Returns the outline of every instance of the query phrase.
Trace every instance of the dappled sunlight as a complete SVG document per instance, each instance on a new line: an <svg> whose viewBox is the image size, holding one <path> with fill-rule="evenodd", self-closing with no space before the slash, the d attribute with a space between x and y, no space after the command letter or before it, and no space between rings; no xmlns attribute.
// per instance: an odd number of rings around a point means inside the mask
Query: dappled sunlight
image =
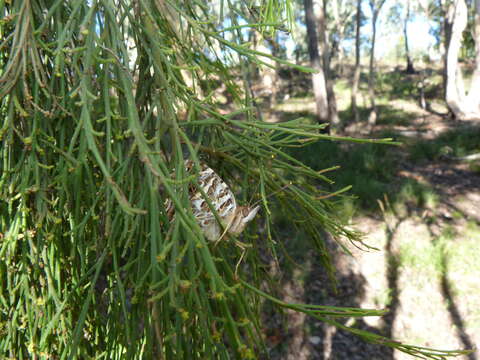
<svg viewBox="0 0 480 360"><path fill-rule="evenodd" d="M399 99L393 99L388 101L388 105L389 105L396 109L400 111L409 113L416 116L413 120L417 118L416 117L420 116L424 116L428 114L429 114L429 112L423 109L415 103L411 101Z"/></svg>
<svg viewBox="0 0 480 360"><path fill-rule="evenodd" d="M345 208L345 213L353 215L350 225L366 234L363 242L380 250L350 249L355 257L350 258L340 251L333 251L338 270L339 294L335 295L327 293L313 295L324 302L366 308L386 308L390 310L384 318L369 317L355 325L407 342L439 348L470 348L480 342L480 298L474 294L480 294L480 269L476 258L480 250L480 174L472 162L462 160L464 156L480 150L480 130L472 124L454 124L451 120L423 110L418 106L402 98L379 104L379 120L372 133L364 133L363 137L388 135L404 143L399 147L355 145L314 144L300 151L292 150L297 158L302 158L314 169L340 164L343 168L328 175L336 182L332 190L350 184L356 199L340 199L339 204ZM326 327L316 331L325 337L334 351L347 357L337 344L344 335L337 331L333 337L329 336ZM395 351L394 355L384 351L377 359L410 359L406 354ZM356 135L353 125L344 129L347 135ZM467 360L478 359L475 353L459 358ZM300 112L305 103L295 100ZM352 299L347 297L351 290L358 294ZM345 120L350 113L346 110L340 114ZM370 356L377 349L368 349ZM366 115L367 109L359 108Z"/></svg>
<svg viewBox="0 0 480 360"><path fill-rule="evenodd" d="M469 347L480 340L474 329L478 329L478 297L470 295L479 293L478 278L480 274L475 258L480 248L478 227L475 232L467 231L452 238L439 237L433 234L431 229L421 212L407 213L398 218L392 208L386 212L385 222L371 218L360 218L356 220L360 228L368 234L365 241L372 246L377 246L382 249L375 253L354 252L358 271L366 277L365 298L359 305L363 307L385 307L391 310L383 320L374 318L364 320L371 326L376 327L401 340L439 348L458 347ZM442 262L448 258L448 272L443 272ZM395 359L409 359L405 355L395 352ZM464 328L459 331L459 324L463 324ZM469 324L468 335L465 324ZM446 225L438 224L442 229ZM473 354L469 358L474 359Z"/></svg>
<svg viewBox="0 0 480 360"><path fill-rule="evenodd" d="M291 98L276 106L274 110L289 113L308 112L315 113L315 103L313 98L307 97L302 98Z"/></svg>
<svg viewBox="0 0 480 360"><path fill-rule="evenodd" d="M474 219L478 223L480 223L480 193L477 191L468 191L461 195L454 198L453 202L456 206L456 210L460 212L468 218Z"/></svg>

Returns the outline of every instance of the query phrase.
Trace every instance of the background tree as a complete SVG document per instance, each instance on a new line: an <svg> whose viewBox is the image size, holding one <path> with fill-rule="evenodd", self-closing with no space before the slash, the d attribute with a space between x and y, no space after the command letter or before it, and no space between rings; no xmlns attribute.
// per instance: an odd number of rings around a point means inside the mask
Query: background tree
<svg viewBox="0 0 480 360"><path fill-rule="evenodd" d="M474 14L474 25L473 32L475 47L474 70L469 91L467 95L464 86L464 82L462 73L458 59L464 31L467 27L468 17L468 9L465 0L457 0L450 2L446 16L446 25L449 30L446 39L447 58L446 61L446 101L449 108L457 119L464 120L469 120L480 119L480 98L478 95L480 92L480 0L475 0L472 7Z"/></svg>
<svg viewBox="0 0 480 360"><path fill-rule="evenodd" d="M342 45L348 35L349 32L355 31L355 21L354 21L356 10L356 2L351 0L336 0L334 1L326 1L324 2L327 7L326 13L330 19L328 22L328 32L331 44L330 57L335 59L337 71L339 75L344 75L345 49Z"/></svg>
<svg viewBox="0 0 480 360"><path fill-rule="evenodd" d="M352 83L351 98L351 108L354 115L355 121L357 124L360 120L360 116L357 105L357 96L360 77L360 40L361 42L360 34L362 11L361 7L362 3L362 0L357 0L356 14L355 21L356 26L355 27L355 59L353 79Z"/></svg>
<svg viewBox="0 0 480 360"><path fill-rule="evenodd" d="M409 45L408 29L408 25L411 19L411 0L407 0L404 6L403 28L403 32L405 45L406 67L406 72L407 74L411 74L415 73L415 71L413 63L411 56Z"/></svg>
<svg viewBox="0 0 480 360"><path fill-rule="evenodd" d="M375 50L377 30L377 23L379 14L382 8L385 3L385 0L369 0L369 4L371 13L371 25L372 29L371 40L369 63L368 88L369 95L370 99L370 111L368 123L371 126L376 125L377 115L378 117L377 110L375 99L375 75L376 77L375 68Z"/></svg>
<svg viewBox="0 0 480 360"><path fill-rule="evenodd" d="M433 25L430 29L430 34L434 36L436 42L435 47L438 51L442 59L443 66L443 70L442 74L443 82L442 90L444 94L443 96L445 99L446 80L447 82L446 67L447 52L446 48L451 31L450 27L448 24L446 14L446 10L447 1L443 0L432 0L430 1L421 1L421 8Z"/></svg>
<svg viewBox="0 0 480 360"><path fill-rule="evenodd" d="M326 12L327 3L322 0L315 3L310 0L304 0L305 18L305 22L307 29L307 40L311 66L318 71L312 75L312 81L317 111L318 122L330 125L326 130L327 132L334 131L340 123L337 111L336 102L330 70L330 46L328 40Z"/></svg>
<svg viewBox="0 0 480 360"><path fill-rule="evenodd" d="M409 26L412 21L415 20L415 15L420 13L421 4L418 2L413 2L410 0L403 2L399 2L390 7L388 15L388 23L394 31L401 31L403 35L403 44L404 50L402 53L405 58L405 72L408 74L414 74L415 72L410 44L409 33ZM399 25L398 19L403 19Z"/></svg>
<svg viewBox="0 0 480 360"><path fill-rule="evenodd" d="M317 71L312 74L312 82L315 101L317 118L319 123L324 124L329 122L329 112L327 91L325 74L319 49L319 38L317 34L317 23L315 15L313 0L304 0L305 20L307 31L308 50L309 54L311 67Z"/></svg>
<svg viewBox="0 0 480 360"><path fill-rule="evenodd" d="M331 132L336 132L340 124L340 120L338 114L336 101L333 84L331 65L331 47L329 41L329 35L327 29L327 1L323 0L320 0L318 5L319 9L317 17L319 36L319 46L321 50L322 58L322 66L325 78L328 104L328 118Z"/></svg>

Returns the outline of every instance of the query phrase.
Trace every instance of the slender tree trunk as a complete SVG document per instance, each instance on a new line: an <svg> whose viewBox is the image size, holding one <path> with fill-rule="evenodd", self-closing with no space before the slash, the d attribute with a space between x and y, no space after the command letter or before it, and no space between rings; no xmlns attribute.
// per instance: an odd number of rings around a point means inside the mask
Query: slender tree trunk
<svg viewBox="0 0 480 360"><path fill-rule="evenodd" d="M368 90L369 95L370 99L370 108L371 106L368 122L369 126L373 126L376 124L377 116L377 111L375 99L375 71L374 66L375 54L376 34L376 30L377 16L378 14L375 10L372 15L372 37L370 53L369 67Z"/></svg>
<svg viewBox="0 0 480 360"><path fill-rule="evenodd" d="M270 107L275 106L276 102L278 82L278 67L276 62L272 59L265 58L265 63L270 64L272 67L264 66L257 66L257 77L255 86L257 90L256 92L257 96L266 98ZM256 50L274 56L278 56L278 43L272 38L265 38L265 41L259 36L257 36L259 40L256 47Z"/></svg>
<svg viewBox="0 0 480 360"><path fill-rule="evenodd" d="M468 9L465 0L457 0L449 6L451 6L447 14L447 22L451 23L451 31L450 40L447 44L448 53L447 51L446 72L447 76L446 91L446 101L449 108L457 119L464 120L480 120L480 96L478 95L480 90L480 0L475 0L474 36L476 51L475 65L476 65L472 78L470 90L467 96L463 87L463 77L459 66L458 59L462 41L463 31L467 28L468 14Z"/></svg>
<svg viewBox="0 0 480 360"><path fill-rule="evenodd" d="M333 21L334 27L336 31L338 39L331 47L331 56L334 56L336 53L337 66L337 70L342 76L344 68L343 69L344 54L343 47L340 45L344 37L345 26L343 26L338 6L338 0L334 0L332 3L332 9L331 14L333 17ZM323 2L326 4L327 1ZM325 15L327 12L325 10Z"/></svg>
<svg viewBox="0 0 480 360"><path fill-rule="evenodd" d="M457 76L460 75L458 70L459 66L458 61L458 57L461 45L463 31L464 31L467 25L467 11L466 4L461 0L457 0L451 4L447 12L447 26L451 27L450 31L449 42L447 43L446 70L447 79L446 90L446 101L450 109L456 116L462 112L461 107L461 103L465 94L459 93Z"/></svg>
<svg viewBox="0 0 480 360"><path fill-rule="evenodd" d="M342 77L345 73L345 53L344 49L340 43L338 44L337 61L337 68L336 66L339 76ZM342 39L344 36L344 34L343 33L339 33L339 35Z"/></svg>
<svg viewBox="0 0 480 360"><path fill-rule="evenodd" d="M444 41L440 44L440 48L444 67L442 75L443 79L443 90L444 94L443 95L446 99L447 79L447 56L451 35L453 15L449 14L453 8L445 4L445 0L439 0L439 8L441 9L443 17L443 22L441 25L441 33L442 31L441 37Z"/></svg>
<svg viewBox="0 0 480 360"><path fill-rule="evenodd" d="M355 122L357 123L360 121L360 117L359 112L357 106L357 95L359 83L360 75L360 33L361 11L361 0L357 0L356 23L355 49L355 61L354 74L352 83L351 100L351 108L355 118Z"/></svg>
<svg viewBox="0 0 480 360"><path fill-rule="evenodd" d="M325 14L328 14L332 19L332 23L335 34L335 40L331 46L330 57L336 59L336 68L339 75L342 76L345 70L345 53L344 49L341 45L344 39L352 17L355 15L355 11L351 8L349 2L352 0L324 0L325 6L327 3L331 5L331 9L325 10Z"/></svg>
<svg viewBox="0 0 480 360"><path fill-rule="evenodd" d="M370 113L368 121L369 126L372 127L376 124L378 114L375 99L375 51L377 27L377 22L380 11L382 7L386 0L380 0L377 4L375 0L370 0L370 5L372 13L372 18L371 22L372 26L372 37L370 57L369 66L369 70L368 89L370 100Z"/></svg>
<svg viewBox="0 0 480 360"><path fill-rule="evenodd" d="M319 40L323 63L324 74L325 78L328 104L328 115L331 133L339 129L340 121L338 114L336 100L334 91L331 71L330 66L330 48L328 43L328 39L326 25L326 0L320 0L320 9L318 17Z"/></svg>
<svg viewBox="0 0 480 360"><path fill-rule="evenodd" d="M410 19L410 0L407 0L406 7L406 12L404 20L404 24L403 29L405 45L406 61L406 73L409 74L414 74L415 70L413 64L410 54L408 36L408 23Z"/></svg>
<svg viewBox="0 0 480 360"><path fill-rule="evenodd" d="M319 72L312 74L312 79L317 115L317 121L320 123L327 123L329 119L327 93L325 75L323 70L321 57L319 52L315 18L313 4L313 0L304 0L305 18L307 28L308 48L310 58L311 66Z"/></svg>

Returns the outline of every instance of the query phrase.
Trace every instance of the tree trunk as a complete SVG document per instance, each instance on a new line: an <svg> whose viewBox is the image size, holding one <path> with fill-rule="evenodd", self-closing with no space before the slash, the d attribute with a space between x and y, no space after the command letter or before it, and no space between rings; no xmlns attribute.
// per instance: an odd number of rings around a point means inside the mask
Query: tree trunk
<svg viewBox="0 0 480 360"><path fill-rule="evenodd" d="M369 126L373 126L376 124L377 116L377 111L375 99L375 92L374 88L375 84L375 78L374 59L376 36L376 30L377 14L378 14L375 10L372 15L372 39L370 53L369 67L368 90L369 95L370 99L370 113L368 121Z"/></svg>
<svg viewBox="0 0 480 360"><path fill-rule="evenodd" d="M343 77L345 74L345 51L342 45L339 43L338 47L337 58L337 70L340 77ZM341 36L343 39L344 35L343 33L339 33L339 37Z"/></svg>
<svg viewBox="0 0 480 360"><path fill-rule="evenodd" d="M264 97L268 101L269 107L274 107L276 104L278 81L278 65L273 59L265 58L264 62L271 65L271 67L265 66L259 66L257 71L256 88L257 88L256 95L260 97ZM274 39L268 37L264 40L259 37L260 40L255 50L274 56L278 56L278 45Z"/></svg>
<svg viewBox="0 0 480 360"><path fill-rule="evenodd" d="M341 44L345 36L346 27L345 24L347 23L348 17L344 20L341 16L338 4L338 0L335 0L331 2L332 4L332 9L330 14L333 18L333 27L335 30L337 36L337 40L332 44L330 51L330 55L331 57L335 56L337 63L337 70L340 76L342 76L344 72L344 60L345 56L344 49ZM325 9L324 13L327 14L328 13ZM327 1L324 1L326 6Z"/></svg>
<svg viewBox="0 0 480 360"><path fill-rule="evenodd" d="M351 108L355 118L355 122L357 123L360 121L360 117L359 112L357 106L357 95L359 83L360 75L360 33L361 11L361 0L357 0L356 23L355 49L355 64L353 80L352 84L351 99Z"/></svg>
<svg viewBox="0 0 480 360"><path fill-rule="evenodd" d="M345 62L346 56L344 47L341 45L345 39L345 35L350 27L351 21L353 20L355 13L355 8L353 5L352 0L332 0L328 1L324 0L325 3L331 4L331 9L325 10L325 14L328 14L332 19L332 27L335 33L335 48L332 43L332 47L335 51L331 51L331 58L335 57L336 61L336 68L339 75L343 76L345 72Z"/></svg>
<svg viewBox="0 0 480 360"><path fill-rule="evenodd" d="M475 12L474 17L474 29L473 34L475 42L475 67L474 71L472 75L472 79L468 96L467 101L472 103L477 101L477 108L478 110L480 100L478 99L480 96L480 0L475 0L474 9Z"/></svg>
<svg viewBox="0 0 480 360"><path fill-rule="evenodd" d="M467 26L468 14L467 6L464 0L457 0L450 5L446 21L451 24L451 32L447 46L446 75L447 75L446 92L446 101L449 108L457 119L462 120L480 120L480 96L478 96L480 89L480 0L475 0L474 40L476 49L475 68L472 78L470 90L467 96L463 87L463 78L458 61L458 57L461 46L463 33Z"/></svg>
<svg viewBox="0 0 480 360"><path fill-rule="evenodd" d="M376 123L377 119L377 110L375 100L375 65L374 67L375 56L376 34L377 30L376 28L377 24L378 16L382 7L386 0L380 0L377 4L375 0L370 0L370 6L372 13L372 37L369 67L368 92L369 90L370 104L371 108L369 117L368 121L369 127L373 127Z"/></svg>
<svg viewBox="0 0 480 360"><path fill-rule="evenodd" d="M313 2L312 0L304 0L305 20L307 29L308 47L311 65L311 67L317 70L319 72L312 74L313 91L315 99L317 116L317 121L320 123L328 123L328 105L325 75L322 67L322 63L319 51L315 17L314 13Z"/></svg>
<svg viewBox="0 0 480 360"><path fill-rule="evenodd" d="M330 50L328 40L326 25L326 0L320 0L320 9L318 17L319 40L323 63L324 74L325 78L327 95L328 109L328 116L331 132L335 132L339 129L340 121L338 114L337 107L330 66Z"/></svg>
<svg viewBox="0 0 480 360"><path fill-rule="evenodd" d="M442 0L438 0L439 4L438 5L441 10L443 17L443 22L441 25L441 37L444 41L440 45L440 49L442 57L444 67L443 68L442 76L443 84L443 97L446 98L447 80L447 58L448 48L450 41L452 26L451 21L451 17L449 14L449 10L454 8L447 7L449 6Z"/></svg>
<svg viewBox="0 0 480 360"><path fill-rule="evenodd" d="M410 19L410 0L407 0L406 6L406 10L403 29L405 45L406 61L406 73L409 74L414 74L415 70L413 64L410 54L408 36L408 23Z"/></svg>

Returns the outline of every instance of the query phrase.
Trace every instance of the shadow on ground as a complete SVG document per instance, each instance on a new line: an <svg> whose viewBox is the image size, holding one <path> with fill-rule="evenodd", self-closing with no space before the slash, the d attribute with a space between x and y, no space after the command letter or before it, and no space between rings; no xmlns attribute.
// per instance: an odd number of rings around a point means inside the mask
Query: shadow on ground
<svg viewBox="0 0 480 360"><path fill-rule="evenodd" d="M396 125L412 126L413 114L384 105L380 110L379 124L386 125L386 132L405 143L401 147L383 145L319 142L304 148L291 150L291 155L317 170L339 165L343 168L329 174L335 185L318 184L326 190L333 191L352 184L351 197L340 197L337 202L338 209L346 218L367 216L374 219L379 226L384 226L384 237L385 279L389 298L387 304L389 312L375 327L360 319L348 325L389 337L396 337L394 330L400 307L402 288L399 279L405 266L402 262L401 239L397 239L397 232L405 221L426 223L430 233L429 241L434 248L440 248L437 242L447 228L463 228L470 221L480 226L480 173L475 162L462 161L463 157L480 151L480 125L451 124L447 131L432 130L428 139L407 137L395 130ZM339 360L343 359L360 360L373 359L392 360L397 358L391 349L366 343L352 335L310 318L295 319L304 327L300 332L288 334L285 338L285 359ZM360 307L365 297L366 279L361 271L355 271L356 266L355 259L343 254L333 241L327 240L337 270L338 292L334 292L326 274L319 262L303 253L298 259L300 263L310 262L297 284L295 300L315 304L354 307ZM475 340L471 338L472 331L458 302L462 300L453 286L449 274L450 254L442 250L437 271L439 292L445 306L437 311L446 311L453 327L459 346L466 349L475 347ZM477 360L479 356L473 353L464 358L470 360ZM281 115L284 119L295 118L293 113ZM447 244L454 244L454 237L445 240ZM285 282L297 282L293 277L287 277ZM290 341L295 338L295 346L289 347ZM446 119L437 119L439 123L446 124ZM296 244L290 249L295 256ZM428 123L429 128L434 128L436 124ZM349 117L347 111L341 117Z"/></svg>

